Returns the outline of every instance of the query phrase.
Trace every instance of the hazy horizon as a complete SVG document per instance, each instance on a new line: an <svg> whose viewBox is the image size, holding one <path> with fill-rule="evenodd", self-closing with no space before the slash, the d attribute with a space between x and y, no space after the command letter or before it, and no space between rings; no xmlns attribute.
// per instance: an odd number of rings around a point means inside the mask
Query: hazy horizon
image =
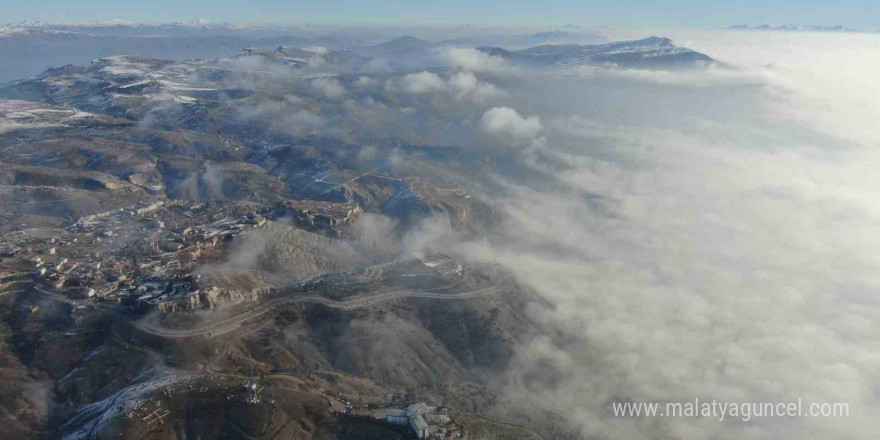
<svg viewBox="0 0 880 440"><path fill-rule="evenodd" d="M0 415L10 415L10 440L117 438L124 440L234 439L635 440L870 440L880 428L880 220L880 133L874 125L880 116L880 35L872 26L880 5L860 0L722 4L689 1L596 3L461 2L431 4L344 1L331 7L280 2L147 2L130 7L92 0L3 6L5 18L90 22L83 27L41 23L0 27L0 361L5 361ZM687 405L690 401L748 408L749 414L698 410L692 415L618 413L622 405ZM192 15L210 20L332 23L317 25L194 25L131 28L108 17L166 23ZM730 25L767 23L858 27L866 32L804 27L771 31L726 29ZM833 415L779 411L799 404L847 410ZM774 410L755 414L751 408L765 404Z"/></svg>
<svg viewBox="0 0 880 440"><path fill-rule="evenodd" d="M185 2L168 1L120 4L109 0L90 0L73 3L60 0L46 0L24 3L5 0L0 3L5 22L43 21L48 22L107 22L113 20L150 23L191 22L278 24L283 25L300 25L309 23L323 25L405 25L551 26L680 27L714 28L745 24L788 24L808 26L841 26L856 28L877 29L875 18L880 12L880 7L874 2L862 0L845 0L831 4L817 0L802 1L786 0L769 3L750 0L733 5L685 0L672 0L661 7L654 3L637 0L625 0L611 4L597 1L581 2L570 0L559 0L539 6L530 2L489 0L470 2L458 0L439 3L395 0L378 3L355 0L345 0L331 5L302 3L296 4L273 0L256 0L248 2L193 0Z"/></svg>

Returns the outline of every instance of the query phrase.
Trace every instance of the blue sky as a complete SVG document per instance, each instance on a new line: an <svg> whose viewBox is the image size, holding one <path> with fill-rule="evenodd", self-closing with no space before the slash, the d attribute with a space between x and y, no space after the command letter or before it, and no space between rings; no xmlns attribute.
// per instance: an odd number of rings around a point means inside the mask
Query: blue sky
<svg viewBox="0 0 880 440"><path fill-rule="evenodd" d="M339 0L335 1L233 0L138 0L0 0L0 22L31 21L57 21L78 22L117 19L150 22L189 21L202 18L214 22L223 21L289 24L311 23L326 24L456 24L497 25L556 25L573 24L585 26L603 25L641 27L672 26L701 27L720 27L736 24L755 24L759 23L817 25L841 25L871 29L880 28L880 0L740 0L706 1L690 0L553 0L549 1L499 0Z"/></svg>

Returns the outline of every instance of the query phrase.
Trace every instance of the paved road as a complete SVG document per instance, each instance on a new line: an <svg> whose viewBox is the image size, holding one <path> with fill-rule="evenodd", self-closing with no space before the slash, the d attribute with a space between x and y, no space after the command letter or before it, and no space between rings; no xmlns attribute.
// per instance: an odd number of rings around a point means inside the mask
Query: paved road
<svg viewBox="0 0 880 440"><path fill-rule="evenodd" d="M132 325L137 329L149 334L166 338L187 338L207 335L211 337L222 335L234 331L245 322L268 313L284 305L300 302L320 304L329 307L344 310L352 310L372 306L381 302L404 298L424 298L446 300L460 300L498 293L503 289L498 285L463 293L436 293L428 291L390 291L344 301L337 301L317 296L300 296L277 298L268 301L238 315L200 327L189 329L171 329L158 326L142 321L132 321Z"/></svg>
<svg viewBox="0 0 880 440"><path fill-rule="evenodd" d="M87 306L91 305L93 306L96 304L91 303L87 300L83 299L73 299L66 296L62 294L56 292L52 292L45 290L38 284L34 284L33 287L35 290L41 293L59 301L69 304L73 306Z"/></svg>

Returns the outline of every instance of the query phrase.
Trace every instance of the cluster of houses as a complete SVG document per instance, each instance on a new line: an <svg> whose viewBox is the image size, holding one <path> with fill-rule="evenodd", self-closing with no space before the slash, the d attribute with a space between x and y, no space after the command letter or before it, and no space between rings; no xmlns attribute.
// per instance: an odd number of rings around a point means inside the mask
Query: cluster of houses
<svg viewBox="0 0 880 440"><path fill-rule="evenodd" d="M83 217L60 233L48 238L23 234L11 236L15 243L4 243L10 257L24 258L31 261L35 266L34 280L44 286L49 286L71 298L89 298L150 304L161 309L170 307L170 303L191 302L195 293L192 272L202 254L248 229L262 226L268 220L258 212L250 212L233 217L220 206L207 207L201 203L177 201L156 201Z"/></svg>
<svg viewBox="0 0 880 440"><path fill-rule="evenodd" d="M1 245L5 257L19 257L32 261L37 269L33 280L73 299L91 299L115 301L132 305L152 307L166 312L252 300L262 292L227 292L212 288L199 291L193 273L200 261L214 252L218 252L221 244L250 229L262 226L271 218L288 220L298 227L332 236L342 236L341 230L361 214L363 210L355 203L338 203L304 200L281 202L264 211L239 209L216 202L203 203L174 200L159 200L85 216L50 238L40 235L9 235L15 239Z"/></svg>

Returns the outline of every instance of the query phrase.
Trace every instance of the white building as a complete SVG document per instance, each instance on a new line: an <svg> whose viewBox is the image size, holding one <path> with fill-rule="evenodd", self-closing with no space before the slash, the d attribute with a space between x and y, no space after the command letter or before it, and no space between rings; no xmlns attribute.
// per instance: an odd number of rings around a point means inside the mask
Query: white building
<svg viewBox="0 0 880 440"><path fill-rule="evenodd" d="M409 406L406 410L393 408L386 409L385 418L388 423L398 425L409 425L420 440L426 438L431 430L429 423L439 424L448 422L448 411L446 407L442 407L428 406L424 403L417 403Z"/></svg>
<svg viewBox="0 0 880 440"><path fill-rule="evenodd" d="M421 439L426 437L428 433L429 425L423 416L428 408L425 403L417 403L408 407L406 411L409 418L409 422L417 437L417 438Z"/></svg>
<svg viewBox="0 0 880 440"><path fill-rule="evenodd" d="M410 425L416 434L417 438L422 439L426 437L428 433L429 426L421 414L417 416L413 417L409 417Z"/></svg>

